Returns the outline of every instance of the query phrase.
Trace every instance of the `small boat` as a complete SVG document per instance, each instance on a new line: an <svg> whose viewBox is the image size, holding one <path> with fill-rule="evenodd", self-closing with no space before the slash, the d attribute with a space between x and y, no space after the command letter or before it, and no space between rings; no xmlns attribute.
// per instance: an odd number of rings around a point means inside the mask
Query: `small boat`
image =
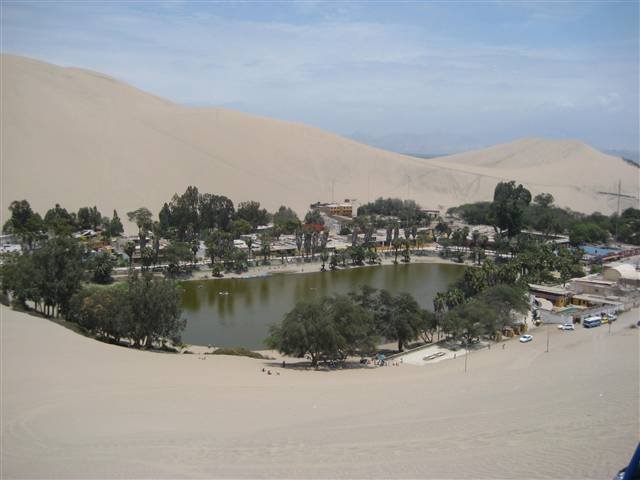
<svg viewBox="0 0 640 480"><path fill-rule="evenodd" d="M231 293L227 291L221 291L217 293L220 295L228 295Z"/></svg>

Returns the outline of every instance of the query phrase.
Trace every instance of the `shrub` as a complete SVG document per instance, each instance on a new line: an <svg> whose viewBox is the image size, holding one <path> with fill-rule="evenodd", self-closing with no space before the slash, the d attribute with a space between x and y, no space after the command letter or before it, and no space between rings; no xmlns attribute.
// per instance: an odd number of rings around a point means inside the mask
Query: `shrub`
<svg viewBox="0 0 640 480"><path fill-rule="evenodd" d="M210 355L223 355L240 356L244 356L256 359L268 359L265 356L257 352L251 351L243 347L223 347L216 350L210 353L204 353Z"/></svg>

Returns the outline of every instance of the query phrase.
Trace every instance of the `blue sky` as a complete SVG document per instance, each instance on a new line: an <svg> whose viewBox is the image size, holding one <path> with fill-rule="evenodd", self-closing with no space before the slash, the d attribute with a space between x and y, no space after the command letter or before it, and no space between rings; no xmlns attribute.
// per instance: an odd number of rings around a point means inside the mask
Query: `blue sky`
<svg viewBox="0 0 640 480"><path fill-rule="evenodd" d="M638 2L391 2L292 2L288 3L156 2L6 2L2 3L2 50L59 64L78 66L104 72L160 96L189 105L223 106L261 115L302 122L391 149L418 152L450 152L530 136L580 139L600 148L638 149L639 59Z"/></svg>

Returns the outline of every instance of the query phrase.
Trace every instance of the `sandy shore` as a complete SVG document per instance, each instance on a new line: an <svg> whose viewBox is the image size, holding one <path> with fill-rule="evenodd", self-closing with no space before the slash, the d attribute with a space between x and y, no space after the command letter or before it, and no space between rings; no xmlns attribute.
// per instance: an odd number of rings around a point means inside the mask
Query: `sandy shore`
<svg viewBox="0 0 640 480"><path fill-rule="evenodd" d="M607 327L572 332L550 331L550 353L545 353L546 339L537 333L530 344L509 341L505 349L482 350L471 355L466 375L462 358L420 367L406 364L396 367L326 372L284 370L266 361L224 356L166 355L124 349L82 337L49 321L2 308L2 458L2 478L274 478L609 478L628 461L638 439L638 330L627 327L638 318L638 310L623 314L608 336ZM261 369L266 366L281 375L266 375Z"/></svg>
<svg viewBox="0 0 640 480"><path fill-rule="evenodd" d="M223 278L221 279L242 278L251 278L267 276L275 274L289 274L312 273L321 271L322 263L320 260L307 263L293 261L289 263L282 264L280 259L271 259L272 264L267 266L261 265L249 268L248 272L236 273L225 273L223 277L212 277L210 268L195 271L187 278L180 281L186 281ZM469 265L472 263L459 263L438 256L412 255L410 263L450 264L457 265ZM380 266L393 265L394 257L382 257L380 264L371 265L366 263L361 266L349 266L345 268L339 267L336 271L346 270L356 268L373 268ZM398 257L398 263L403 264L401 261L401 254ZM325 267L329 272L329 264L327 261Z"/></svg>

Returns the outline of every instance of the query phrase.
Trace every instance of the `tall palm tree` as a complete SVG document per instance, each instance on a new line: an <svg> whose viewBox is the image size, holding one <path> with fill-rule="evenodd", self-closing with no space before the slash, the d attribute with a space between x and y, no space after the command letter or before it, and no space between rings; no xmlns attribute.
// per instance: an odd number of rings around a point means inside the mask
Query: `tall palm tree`
<svg viewBox="0 0 640 480"><path fill-rule="evenodd" d="M322 263L321 270L323 273L326 269L325 268L326 261L328 260L329 256L328 252L327 252L326 248L323 248L320 254L320 256Z"/></svg>
<svg viewBox="0 0 640 480"><path fill-rule="evenodd" d="M252 248L254 241L252 237L250 236L248 237L246 237L245 242L248 248L248 258L250 261L252 253Z"/></svg>
<svg viewBox="0 0 640 480"><path fill-rule="evenodd" d="M392 245L394 249L394 264L398 264L397 258L398 256L398 252L402 245L402 241L398 238L396 238L392 241Z"/></svg>
<svg viewBox="0 0 640 480"><path fill-rule="evenodd" d="M124 252L126 253L129 258L129 268L133 268L133 256L135 252L135 243L131 241L127 242L127 243L124 248Z"/></svg>
<svg viewBox="0 0 640 480"><path fill-rule="evenodd" d="M446 298L445 302L449 310L457 306L462 304L464 301L464 296L462 292L459 288L455 287L447 291Z"/></svg>

